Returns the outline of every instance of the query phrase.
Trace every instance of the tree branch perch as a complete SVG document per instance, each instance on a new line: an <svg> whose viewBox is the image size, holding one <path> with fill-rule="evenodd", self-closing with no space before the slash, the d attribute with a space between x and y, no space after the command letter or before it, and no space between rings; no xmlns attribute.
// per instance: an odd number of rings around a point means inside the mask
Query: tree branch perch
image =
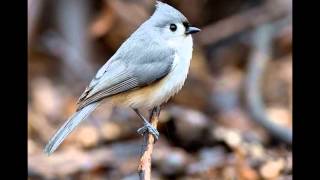
<svg viewBox="0 0 320 180"><path fill-rule="evenodd" d="M155 140L152 134L148 133L145 133L143 137L144 137L144 141L142 147L142 151L139 163L138 170L140 180L150 180L151 178L151 156L153 151L153 147ZM156 128L158 123L160 112L160 107L156 107L151 111L150 116L150 121L152 125Z"/></svg>

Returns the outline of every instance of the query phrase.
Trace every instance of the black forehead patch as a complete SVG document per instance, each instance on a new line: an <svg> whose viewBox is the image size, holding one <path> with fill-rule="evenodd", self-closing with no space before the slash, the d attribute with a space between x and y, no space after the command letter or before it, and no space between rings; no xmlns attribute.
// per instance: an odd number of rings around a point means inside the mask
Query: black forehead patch
<svg viewBox="0 0 320 180"><path fill-rule="evenodd" d="M190 27L191 25L188 21L184 21L183 24L186 29Z"/></svg>
<svg viewBox="0 0 320 180"><path fill-rule="evenodd" d="M154 13L151 17L151 18L156 24L156 26L165 26L172 23L181 23L188 22L187 18L179 11L171 6L170 6L167 4L160 2L157 1L156 9Z"/></svg>

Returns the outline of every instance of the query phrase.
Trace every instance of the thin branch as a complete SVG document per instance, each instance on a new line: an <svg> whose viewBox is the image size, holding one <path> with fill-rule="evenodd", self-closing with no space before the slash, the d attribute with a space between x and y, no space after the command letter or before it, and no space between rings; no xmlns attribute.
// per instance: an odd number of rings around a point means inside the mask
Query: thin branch
<svg viewBox="0 0 320 180"><path fill-rule="evenodd" d="M265 108L260 91L260 87L263 73L266 67L268 60L270 60L272 37L273 29L272 25L268 24L257 28L253 38L253 49L252 53L249 58L248 71L245 87L246 88L245 93L246 101L248 108L249 112L254 120L261 125L266 129L275 137L287 143L292 144L292 133L291 129L277 125L269 118L265 111Z"/></svg>
<svg viewBox="0 0 320 180"><path fill-rule="evenodd" d="M145 132L144 137L143 147L138 169L140 180L150 180L151 178L151 156L153 151L154 139L153 135ZM152 125L156 128L158 123L160 112L160 107L156 107L151 111L150 116L150 120Z"/></svg>
<svg viewBox="0 0 320 180"><path fill-rule="evenodd" d="M221 20L215 23L202 28L202 32L198 35L199 41L202 45L207 45L216 43L219 41L241 32L245 31L260 25L282 17L287 16L291 13L291 0L269 0L257 7L255 7L249 10L229 17Z"/></svg>

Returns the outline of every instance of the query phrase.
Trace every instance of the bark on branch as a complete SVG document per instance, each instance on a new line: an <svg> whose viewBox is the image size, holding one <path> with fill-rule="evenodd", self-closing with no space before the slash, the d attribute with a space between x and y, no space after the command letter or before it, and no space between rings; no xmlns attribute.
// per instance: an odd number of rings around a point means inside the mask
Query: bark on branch
<svg viewBox="0 0 320 180"><path fill-rule="evenodd" d="M151 178L151 158L153 150L153 147L155 140L152 134L146 133L145 133L143 137L144 137L144 142L143 142L141 158L140 159L138 169L140 180L150 180ZM156 128L158 123L160 112L160 107L157 107L153 109L150 114L150 121L152 125Z"/></svg>

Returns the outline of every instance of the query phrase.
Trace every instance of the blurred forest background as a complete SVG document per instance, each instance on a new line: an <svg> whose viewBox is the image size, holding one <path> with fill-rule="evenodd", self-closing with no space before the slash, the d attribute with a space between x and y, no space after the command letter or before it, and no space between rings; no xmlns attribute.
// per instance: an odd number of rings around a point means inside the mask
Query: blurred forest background
<svg viewBox="0 0 320 180"><path fill-rule="evenodd" d="M194 35L194 51L190 71L184 87L175 97L162 107L158 129L161 135L155 146L152 158L152 179L292 179L292 2L287 0L171 0L165 2L180 10L193 25L202 29L200 33ZM52 156L48 157L42 151L45 145L56 130L75 111L76 101L97 71L114 53L123 41L144 21L151 15L154 9L155 1L151 0L28 0L28 120L28 179L76 179L85 180L120 179L131 180L138 179L137 169L143 138L135 132L143 124L131 109L113 107L109 104L102 106L75 130Z"/></svg>

